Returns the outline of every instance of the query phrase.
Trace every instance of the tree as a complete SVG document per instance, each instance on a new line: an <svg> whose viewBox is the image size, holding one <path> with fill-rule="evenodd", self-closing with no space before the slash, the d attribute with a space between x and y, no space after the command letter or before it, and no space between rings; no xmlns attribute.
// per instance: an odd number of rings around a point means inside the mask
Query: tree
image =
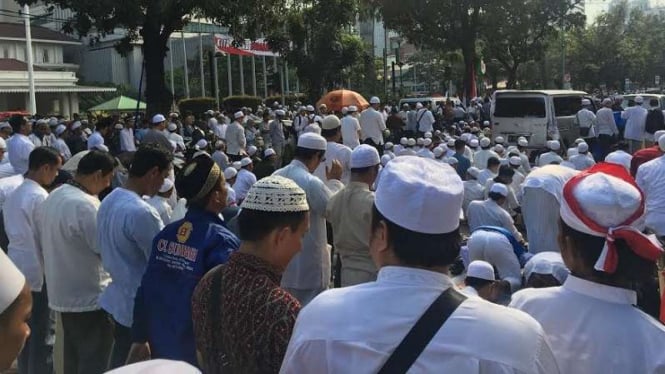
<svg viewBox="0 0 665 374"><path fill-rule="evenodd" d="M132 49L132 43L141 38L143 51L146 77L146 97L148 114L168 111L173 95L168 92L165 82L164 59L168 50L168 39L174 31L182 29L192 17L206 18L218 24L229 27L230 33L238 40L246 38L254 39L266 34L280 25L280 17L288 0L162 0L44 0L45 4L72 10L76 15L63 26L66 33L76 33L80 36L91 35L93 41L113 33L117 29L125 29L126 36L115 46L120 53L125 53ZM22 4L34 4L40 0L17 0Z"/></svg>
<svg viewBox="0 0 665 374"><path fill-rule="evenodd" d="M492 16L485 18L481 31L481 36L484 42L487 54L498 61L507 73L507 88L516 88L518 70L521 64L541 58L551 36L562 30L584 26L585 18L583 14L575 9L582 0L503 0L490 2L485 9L485 13Z"/></svg>
<svg viewBox="0 0 665 374"><path fill-rule="evenodd" d="M415 45L427 49L449 51L460 50L462 54L465 68L463 82L465 94L469 98L472 94L472 88L475 83L475 68L478 61L476 46L479 34L484 7L496 0L367 0L379 8L387 27L398 32Z"/></svg>

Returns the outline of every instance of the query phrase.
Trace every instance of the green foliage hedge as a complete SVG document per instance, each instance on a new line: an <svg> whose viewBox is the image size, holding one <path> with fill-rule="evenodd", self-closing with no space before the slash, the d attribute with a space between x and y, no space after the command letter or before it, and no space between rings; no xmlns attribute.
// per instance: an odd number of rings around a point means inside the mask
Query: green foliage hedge
<svg viewBox="0 0 665 374"><path fill-rule="evenodd" d="M263 102L262 98L255 96L230 96L223 99L222 104L223 108L228 112L232 112L244 107L255 109Z"/></svg>
<svg viewBox="0 0 665 374"><path fill-rule="evenodd" d="M194 116L199 116L207 111L213 109L213 111L216 107L214 98L206 97L195 97L197 98L184 99L179 102L178 105L180 113L186 113L191 112Z"/></svg>

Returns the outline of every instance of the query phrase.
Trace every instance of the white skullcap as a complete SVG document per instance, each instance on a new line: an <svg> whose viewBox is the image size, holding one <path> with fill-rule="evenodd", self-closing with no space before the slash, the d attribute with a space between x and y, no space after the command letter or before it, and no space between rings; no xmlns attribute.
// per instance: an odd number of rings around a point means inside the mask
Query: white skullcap
<svg viewBox="0 0 665 374"><path fill-rule="evenodd" d="M391 142L387 142L386 144L385 142L384 149L386 150L390 150L394 148L394 144Z"/></svg>
<svg viewBox="0 0 665 374"><path fill-rule="evenodd" d="M306 108L307 111L310 112L315 112L315 110L314 106L310 105L307 105Z"/></svg>
<svg viewBox="0 0 665 374"><path fill-rule="evenodd" d="M656 142L664 135L665 135L665 130L659 130L654 133L654 138Z"/></svg>
<svg viewBox="0 0 665 374"><path fill-rule="evenodd" d="M208 115L212 115L210 116L214 115L214 111L213 110L209 110L205 113Z"/></svg>
<svg viewBox="0 0 665 374"><path fill-rule="evenodd" d="M509 164L513 166L520 166L521 164L521 158L516 156L511 156L509 160Z"/></svg>
<svg viewBox="0 0 665 374"><path fill-rule="evenodd" d="M586 143L579 143L577 147L578 153L584 153L589 151L589 145Z"/></svg>
<svg viewBox="0 0 665 374"><path fill-rule="evenodd" d="M366 144L364 144L357 147L352 151L351 155L350 168L354 169L359 168L364 168L379 165L380 163L380 158L377 150L373 147Z"/></svg>
<svg viewBox="0 0 665 374"><path fill-rule="evenodd" d="M224 176L227 181L237 176L238 171L233 167L227 167L224 171Z"/></svg>
<svg viewBox="0 0 665 374"><path fill-rule="evenodd" d="M370 104L380 104L380 99L378 97L374 96L375 97L371 97L370 102Z"/></svg>
<svg viewBox="0 0 665 374"><path fill-rule="evenodd" d="M577 138L574 143L576 144L574 145L579 145L581 143L587 142L582 138Z"/></svg>
<svg viewBox="0 0 665 374"><path fill-rule="evenodd" d="M435 157L438 158L440 157L447 152L447 151L440 147L436 147L433 151Z"/></svg>
<svg viewBox="0 0 665 374"><path fill-rule="evenodd" d="M156 114L156 115L152 117L152 123L154 124L161 123L167 120L166 119L162 114Z"/></svg>
<svg viewBox="0 0 665 374"><path fill-rule="evenodd" d="M58 125L58 121L55 117L51 117L48 121L49 126L52 127L56 126Z"/></svg>
<svg viewBox="0 0 665 374"><path fill-rule="evenodd" d="M431 132L427 132L424 134L424 138L429 139L427 138L431 139L432 138L432 134Z"/></svg>
<svg viewBox="0 0 665 374"><path fill-rule="evenodd" d="M321 127L325 130L332 130L340 127L341 123L338 117L334 115L328 115L323 119Z"/></svg>
<svg viewBox="0 0 665 374"><path fill-rule="evenodd" d="M381 156L380 162L383 167L384 167L388 164L387 163L391 161L393 159L388 155L383 154L385 155Z"/></svg>
<svg viewBox="0 0 665 374"><path fill-rule="evenodd" d="M240 161L236 161L232 163L232 167L236 169L236 170L240 170L242 167L241 163Z"/></svg>
<svg viewBox="0 0 665 374"><path fill-rule="evenodd" d="M477 148L479 146L479 142L478 139L471 139L469 142L470 147L475 148Z"/></svg>
<svg viewBox="0 0 665 374"><path fill-rule="evenodd" d="M476 167L469 167L471 168L467 169L467 173L474 178L477 179L481 171Z"/></svg>
<svg viewBox="0 0 665 374"><path fill-rule="evenodd" d="M486 148L490 146L491 142L489 138L485 137L481 139L480 139L479 143L482 148Z"/></svg>
<svg viewBox="0 0 665 374"><path fill-rule="evenodd" d="M400 140L400 144L403 145L407 145L408 143L408 139L406 137L402 137Z"/></svg>
<svg viewBox="0 0 665 374"><path fill-rule="evenodd" d="M494 267L489 263L485 261L480 260L476 260L471 262L468 266L466 273L466 276L469 277L481 279L489 281L496 281Z"/></svg>
<svg viewBox="0 0 665 374"><path fill-rule="evenodd" d="M485 126L489 126L490 124L490 122L488 121L484 121L483 124Z"/></svg>
<svg viewBox="0 0 665 374"><path fill-rule="evenodd" d="M275 111L275 115L278 116L285 116L285 114L286 114L284 110L279 109Z"/></svg>
<svg viewBox="0 0 665 374"><path fill-rule="evenodd" d="M89 136L92 135L92 130L90 128L86 128L82 131Z"/></svg>
<svg viewBox="0 0 665 374"><path fill-rule="evenodd" d="M503 137L499 136L495 138L495 143L498 144L502 144L506 141L505 140Z"/></svg>
<svg viewBox="0 0 665 374"><path fill-rule="evenodd" d="M623 166L626 170L630 171L631 165L632 157L629 153L623 152L612 152L606 156L604 162L611 163Z"/></svg>
<svg viewBox="0 0 665 374"><path fill-rule="evenodd" d="M161 359L156 359L154 360L144 361L115 369L106 373L108 374L199 374L202 372L193 366L185 362Z"/></svg>
<svg viewBox="0 0 665 374"><path fill-rule="evenodd" d="M494 151L499 154L501 154L505 152L505 149L502 144L498 144L494 147Z"/></svg>
<svg viewBox="0 0 665 374"><path fill-rule="evenodd" d="M415 146L416 144L416 140L412 138L409 138L407 142L407 145L411 147Z"/></svg>
<svg viewBox="0 0 665 374"><path fill-rule="evenodd" d="M508 189L506 185L501 183L494 183L490 189L491 194L492 193L497 193L503 196L503 197L507 197L508 195Z"/></svg>
<svg viewBox="0 0 665 374"><path fill-rule="evenodd" d="M116 130L120 130L124 128L124 125L121 123L116 123L114 126L114 127Z"/></svg>
<svg viewBox="0 0 665 374"><path fill-rule="evenodd" d="M73 123L71 127L72 130L75 130L81 127L82 125L80 121L77 121Z"/></svg>
<svg viewBox="0 0 665 374"><path fill-rule="evenodd" d="M644 100L642 96L636 96L634 100L636 104L642 104Z"/></svg>
<svg viewBox="0 0 665 374"><path fill-rule="evenodd" d="M524 138L520 138L518 141L518 145L521 147L527 147L529 143L528 144L528 140Z"/></svg>
<svg viewBox="0 0 665 374"><path fill-rule="evenodd" d="M239 119L245 116L244 112L242 111L238 111L234 113L234 117L235 119Z"/></svg>
<svg viewBox="0 0 665 374"><path fill-rule="evenodd" d="M610 98L606 98L602 101L602 105L611 105L613 103L611 99Z"/></svg>
<svg viewBox="0 0 665 374"><path fill-rule="evenodd" d="M342 114L344 115L348 113L348 107L343 107L341 111Z"/></svg>
<svg viewBox="0 0 665 374"><path fill-rule="evenodd" d="M55 130L55 134L59 136L60 135L66 131L66 126L64 125L58 125Z"/></svg>
<svg viewBox="0 0 665 374"><path fill-rule="evenodd" d="M271 156L276 155L275 149L269 148L264 151L264 157L266 158Z"/></svg>
<svg viewBox="0 0 665 374"><path fill-rule="evenodd" d="M416 109L421 109L423 108L423 104L419 102L419 103L416 104Z"/></svg>
<svg viewBox="0 0 665 374"><path fill-rule="evenodd" d="M567 278L570 272L563 261L561 254L557 252L547 251L535 254L524 266L524 277L527 282L532 274L551 275L561 284L563 284Z"/></svg>
<svg viewBox="0 0 665 374"><path fill-rule="evenodd" d="M170 123L168 126L168 131L173 132L177 130L177 125L174 123Z"/></svg>
<svg viewBox="0 0 665 374"><path fill-rule="evenodd" d="M452 166L452 165L456 165L460 162L459 161L457 158L453 157L449 157L447 161L448 161L448 164Z"/></svg>
<svg viewBox="0 0 665 374"><path fill-rule="evenodd" d="M297 146L303 148L314 150L318 150L325 151L327 150L327 143L326 139L315 133L309 132L301 135L298 139Z"/></svg>
<svg viewBox="0 0 665 374"><path fill-rule="evenodd" d="M167 178L165 178L163 183L159 190L159 193L165 193L172 189L173 189L174 185L173 181L171 179Z"/></svg>
<svg viewBox="0 0 665 374"><path fill-rule="evenodd" d="M251 158L247 157L245 157L241 159L240 164L241 162L241 167L245 167L252 164L253 163Z"/></svg>
<svg viewBox="0 0 665 374"><path fill-rule="evenodd" d="M293 180L279 176L269 176L258 181L251 187L246 198L240 208L266 212L302 212L309 211L309 207L305 191L296 184Z"/></svg>
<svg viewBox="0 0 665 374"><path fill-rule="evenodd" d="M375 204L378 211L388 220L403 228L420 233L431 234L440 234L449 233L459 228L459 214L454 212L461 212L464 190L463 183L453 168L431 159L412 156L403 156L392 160L382 172L381 179L375 195ZM445 211L452 214L440 214Z"/></svg>
<svg viewBox="0 0 665 374"><path fill-rule="evenodd" d="M550 140L552 141L548 141L547 144L548 148L553 151L557 151L560 150L560 144L558 140Z"/></svg>
<svg viewBox="0 0 665 374"><path fill-rule="evenodd" d="M426 138L423 140L423 144L425 147L429 147L432 143L432 139L430 138Z"/></svg>
<svg viewBox="0 0 665 374"><path fill-rule="evenodd" d="M583 106L589 106L591 105L591 101L588 99L582 99L581 104Z"/></svg>
<svg viewBox="0 0 665 374"><path fill-rule="evenodd" d="M658 140L658 145L661 151L665 152L665 136L661 136Z"/></svg>
<svg viewBox="0 0 665 374"><path fill-rule="evenodd" d="M195 149L199 150L203 150L208 147L208 143L205 139L201 139L198 141L197 142L195 146Z"/></svg>
<svg viewBox="0 0 665 374"><path fill-rule="evenodd" d="M0 122L0 130L4 129L5 128L11 128L11 126L8 122L4 121L6 122Z"/></svg>
<svg viewBox="0 0 665 374"><path fill-rule="evenodd" d="M420 146L422 146L424 143L424 138L417 138L416 144Z"/></svg>
<svg viewBox="0 0 665 374"><path fill-rule="evenodd" d="M448 140L447 145L449 147L454 147L455 145L455 139L452 138Z"/></svg>
<svg viewBox="0 0 665 374"><path fill-rule="evenodd" d="M258 149L256 146L252 145L247 148L247 152L250 157L255 155L257 153Z"/></svg>
<svg viewBox="0 0 665 374"><path fill-rule="evenodd" d="M579 152L577 148L569 148L567 151L567 158L569 158L569 159L574 156L579 154Z"/></svg>
<svg viewBox="0 0 665 374"><path fill-rule="evenodd" d="M0 315L4 312L18 297L25 285L26 281L24 276L3 251L0 251Z"/></svg>
<svg viewBox="0 0 665 374"><path fill-rule="evenodd" d="M355 106L349 106L348 108L348 112L351 113L359 111L357 110L359 109Z"/></svg>

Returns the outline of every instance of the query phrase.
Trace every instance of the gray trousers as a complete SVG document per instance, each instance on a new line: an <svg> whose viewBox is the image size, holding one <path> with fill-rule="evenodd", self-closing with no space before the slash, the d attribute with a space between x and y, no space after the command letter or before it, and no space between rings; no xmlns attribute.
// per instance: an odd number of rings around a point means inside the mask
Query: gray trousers
<svg viewBox="0 0 665 374"><path fill-rule="evenodd" d="M113 345L113 323L110 316L103 310L75 313L60 313L63 326L64 356L64 372L74 374L89 374L104 373L107 369L109 359Z"/></svg>
<svg viewBox="0 0 665 374"><path fill-rule="evenodd" d="M630 153L632 154L642 149L643 145L643 141L631 140L629 140Z"/></svg>

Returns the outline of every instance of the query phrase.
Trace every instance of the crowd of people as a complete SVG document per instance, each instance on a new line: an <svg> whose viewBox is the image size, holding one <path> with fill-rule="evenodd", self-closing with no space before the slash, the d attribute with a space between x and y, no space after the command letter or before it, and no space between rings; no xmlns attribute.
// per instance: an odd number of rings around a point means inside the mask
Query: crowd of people
<svg viewBox="0 0 665 374"><path fill-rule="evenodd" d="M64 373L200 373L341 373L466 372L491 373L657 373L665 371L665 357L659 348L665 341L659 279L665 233L665 120L654 128L645 114L641 141L629 137L638 109L628 109L624 143L614 125L607 134L603 109L594 114L585 100L577 117L581 137L569 145L550 139L545 150L533 149L524 136L512 144L493 134L484 116L490 100L477 100L466 110L450 104L438 111L420 103L398 110L372 97L367 108L348 106L336 113L323 106L241 108L230 112L156 114L147 120L117 116L90 121L15 117L0 125L0 246L7 252L0 252L0 372L17 362L19 373L54 374L55 317L61 322ZM611 111L611 100L602 104Z"/></svg>

